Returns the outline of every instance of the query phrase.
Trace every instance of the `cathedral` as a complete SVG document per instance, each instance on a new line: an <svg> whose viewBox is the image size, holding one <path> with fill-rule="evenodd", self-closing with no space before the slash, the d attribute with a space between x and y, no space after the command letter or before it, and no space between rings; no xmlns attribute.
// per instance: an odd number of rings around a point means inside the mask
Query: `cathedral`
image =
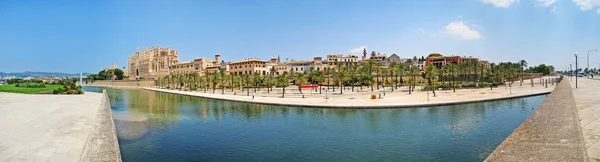
<svg viewBox="0 0 600 162"><path fill-rule="evenodd" d="M179 55L178 51L170 48L171 47L161 48L159 44L158 47L147 48L140 51L139 47L136 47L136 51L134 55L129 54L128 61L128 70L129 78L132 79L143 77L146 78L160 78L169 75L170 71L169 66L175 64L179 62Z"/></svg>

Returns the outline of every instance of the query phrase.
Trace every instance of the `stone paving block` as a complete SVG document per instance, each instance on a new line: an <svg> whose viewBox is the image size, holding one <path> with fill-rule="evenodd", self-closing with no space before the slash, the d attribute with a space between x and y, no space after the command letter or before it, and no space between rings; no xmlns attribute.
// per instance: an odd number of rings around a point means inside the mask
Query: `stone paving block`
<svg viewBox="0 0 600 162"><path fill-rule="evenodd" d="M0 151L1 157L0 161L48 161L52 158L55 161L62 161L79 160L79 156L86 141L77 138L81 132L88 133L94 123L96 115L101 106L103 94L95 93L87 93L83 95L32 95L8 93L0 93L0 98L5 101L0 106L0 122L0 145L10 147L5 150ZM79 149L78 156L68 156L75 148ZM54 155L62 155L55 158Z"/></svg>

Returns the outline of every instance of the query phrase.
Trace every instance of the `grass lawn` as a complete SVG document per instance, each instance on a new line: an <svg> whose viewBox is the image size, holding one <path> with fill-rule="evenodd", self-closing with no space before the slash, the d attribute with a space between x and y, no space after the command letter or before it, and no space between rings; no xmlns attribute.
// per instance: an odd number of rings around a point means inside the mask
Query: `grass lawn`
<svg viewBox="0 0 600 162"><path fill-rule="evenodd" d="M15 87L15 85L13 84L2 84L4 85L0 85L0 92L20 93L27 94L37 94L37 93L49 91L57 89L61 87L63 86L61 85L50 85L46 84L45 86L47 87L43 88L33 88L19 87Z"/></svg>

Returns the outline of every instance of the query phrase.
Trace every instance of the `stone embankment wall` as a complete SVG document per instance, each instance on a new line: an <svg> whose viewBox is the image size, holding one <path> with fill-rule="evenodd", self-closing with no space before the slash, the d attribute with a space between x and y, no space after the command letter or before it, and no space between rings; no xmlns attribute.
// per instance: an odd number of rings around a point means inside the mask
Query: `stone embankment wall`
<svg viewBox="0 0 600 162"><path fill-rule="evenodd" d="M150 79L148 80L119 80L115 81L103 80L96 81L92 83L89 83L86 85L91 86L97 86L116 87L151 87L155 86L155 81Z"/></svg>
<svg viewBox="0 0 600 162"><path fill-rule="evenodd" d="M572 90L568 79L563 79L555 89L529 117L489 155L485 161L566 161L588 161L578 115Z"/></svg>
<svg viewBox="0 0 600 162"><path fill-rule="evenodd" d="M119 146L117 138L115 126L110 107L110 102L108 98L106 90L103 90L103 96L101 106L96 118L96 122L94 125L86 142L84 149L80 158L80 161L84 162L97 161L102 161L121 162L121 158Z"/></svg>

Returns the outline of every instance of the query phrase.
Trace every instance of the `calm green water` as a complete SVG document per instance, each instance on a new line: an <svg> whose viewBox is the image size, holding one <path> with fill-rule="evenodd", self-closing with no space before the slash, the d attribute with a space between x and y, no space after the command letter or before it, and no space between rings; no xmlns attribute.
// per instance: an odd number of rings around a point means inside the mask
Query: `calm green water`
<svg viewBox="0 0 600 162"><path fill-rule="evenodd" d="M381 109L375 110L298 108L249 104L206 99L139 90L108 89L111 106L115 119L122 157L124 162L173 161L481 161L499 145L514 129L518 127L543 100L546 96L540 96L483 103L423 108ZM87 91L100 91L100 88L86 87Z"/></svg>

